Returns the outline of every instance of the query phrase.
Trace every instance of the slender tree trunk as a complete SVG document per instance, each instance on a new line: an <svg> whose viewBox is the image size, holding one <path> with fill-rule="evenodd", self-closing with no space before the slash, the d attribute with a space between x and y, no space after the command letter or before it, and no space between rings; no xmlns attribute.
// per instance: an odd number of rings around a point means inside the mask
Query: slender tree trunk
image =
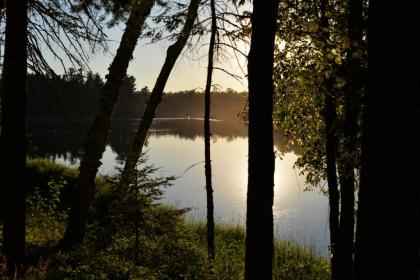
<svg viewBox="0 0 420 280"><path fill-rule="evenodd" d="M344 127L344 146L339 159L339 170L340 188L341 208L339 220L340 224L338 233L337 254L337 261L339 269L337 279L349 279L349 280L353 279L353 254L354 232L354 208L355 204L354 189L354 182L355 178L354 173L354 162L349 162L354 160L353 155L348 155L349 151L353 154L353 150L348 150L349 146L355 146L349 143L355 142L352 140L348 139L348 132L349 127ZM345 122L344 126L349 126L349 124ZM349 168L353 166L353 170Z"/></svg>
<svg viewBox="0 0 420 280"><path fill-rule="evenodd" d="M354 182L355 178L354 173L354 162L349 162L354 160L353 155L349 155L348 152L354 153L354 150L348 150L349 146L355 146L350 143L355 142L347 138L348 137L349 127L344 127L344 146L340 153L339 164L340 195L341 201L340 217L339 219L340 223L337 251L337 262L339 262L339 275L337 279L349 279L349 280L353 279L353 254L354 232L354 208L355 204L354 189ZM346 120L344 126L349 126Z"/></svg>
<svg viewBox="0 0 420 280"><path fill-rule="evenodd" d="M335 123L337 118L336 111L336 106L333 95L334 93L334 81L332 77L326 79L325 84L325 89L326 93L324 99L324 115L326 144L325 145L326 149L327 175L328 187L329 209L330 248L331 252L331 267L332 279L336 280L340 279L340 268L338 247L339 239L339 203L340 197L338 187L336 164L337 162L337 157L336 153L337 149L337 140L335 130ZM321 18L320 19L320 24L324 31L322 35L325 43L328 40L330 36L328 19L326 15L328 0L321 0L320 5ZM324 46L324 54L326 54L328 50Z"/></svg>
<svg viewBox="0 0 420 280"><path fill-rule="evenodd" d="M149 130L154 118L156 110L161 101L165 85L174 66L177 59L181 53L187 42L194 25L195 20L197 17L197 12L200 1L198 0L191 0L184 26L176 42L168 47L166 58L148 101L130 150L121 177L121 185L125 185L129 182L139 158Z"/></svg>
<svg viewBox="0 0 420 280"><path fill-rule="evenodd" d="M362 85L362 70L361 65L362 56L360 52L362 46L363 24L363 0L351 0L349 3L348 28L348 34L351 47L347 54L347 82L344 91L344 115L343 146L340 161L340 187L341 196L340 227L340 238L341 262L342 271L339 279L353 279L353 257L355 213L355 168L356 154L357 124L359 113L359 102Z"/></svg>
<svg viewBox="0 0 420 280"><path fill-rule="evenodd" d="M26 139L25 135L26 129L25 123L26 107L27 56L27 1L6 1L6 21L5 48L2 80L3 84L3 93L1 101L1 135L0 178L1 200L3 215L3 243L2 254L7 260L9 275L13 275L16 271L20 270L23 263L25 247L25 226L26 216L25 187L26 159Z"/></svg>
<svg viewBox="0 0 420 280"><path fill-rule="evenodd" d="M80 172L75 197L69 215L69 222L64 236L61 242L62 247L68 248L77 243L82 242L85 232L86 223L89 206L94 194L95 180L98 169L101 164L100 160L105 149L107 137L110 127L112 114L119 95L120 89L139 36L143 25L153 6L155 0L143 0L139 1L135 1L119 46L115 57L108 70L108 74L106 77L106 82L101 92L100 107L100 111L96 117L89 133L88 139L85 145L85 153L82 159L79 169Z"/></svg>
<svg viewBox="0 0 420 280"><path fill-rule="evenodd" d="M134 261L135 265L139 265L140 264L139 259L139 239L140 235L139 228L139 205L138 197L139 189L138 182L139 184L137 169L135 169L135 215L134 219L135 219L134 223L135 227L135 242Z"/></svg>
<svg viewBox="0 0 420 280"><path fill-rule="evenodd" d="M273 146L273 122L272 118L273 106L273 78L274 48L279 0L260 1L256 0L253 4L253 12L251 18L252 27L251 46L248 59L249 107L249 136L248 159L248 183L247 206L246 237L246 247L245 280L272 280L272 263L274 242L273 237L273 207L275 158Z"/></svg>
<svg viewBox="0 0 420 280"><path fill-rule="evenodd" d="M207 231L208 253L208 258L214 260L215 256L214 233L214 208L213 195L212 178L211 155L211 148L210 116L211 94L211 89L213 68L214 50L217 28L215 4L215 0L210 0L211 15L212 19L211 26L211 32L208 56L207 78L205 90L205 103L204 126L205 154L205 172L206 182L207 204Z"/></svg>
<svg viewBox="0 0 420 280"><path fill-rule="evenodd" d="M329 208L329 219L330 239L331 261L331 271L333 280L339 279L340 272L339 253L339 204L340 196L338 188L336 164L336 159L337 141L334 128L334 124L336 120L336 106L333 98L329 93L324 96L324 116L326 140L326 154L328 190Z"/></svg>
<svg viewBox="0 0 420 280"><path fill-rule="evenodd" d="M419 279L419 243L420 205L418 171L418 164L414 164L420 156L420 32L419 1L404 1L396 3L390 1L372 0L369 3L368 46L368 77L365 107L363 118L362 160L355 251L355 271L356 279Z"/></svg>

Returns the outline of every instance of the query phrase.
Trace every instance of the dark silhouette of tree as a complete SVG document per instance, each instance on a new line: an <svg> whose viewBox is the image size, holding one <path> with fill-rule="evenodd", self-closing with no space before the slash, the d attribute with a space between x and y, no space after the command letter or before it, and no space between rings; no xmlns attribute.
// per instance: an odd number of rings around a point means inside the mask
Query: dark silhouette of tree
<svg viewBox="0 0 420 280"><path fill-rule="evenodd" d="M1 213L8 213L4 218L4 235L3 252L9 260L9 265L17 266L21 264L24 252L25 220L25 203L24 176L26 156L25 130L26 98L26 68L38 73L45 72L50 73L54 72L48 64L44 57L45 53L41 46L50 51L52 55L62 61L62 57L57 54L57 50L61 50L71 63L86 66L88 58L87 52L81 48L83 43L91 44L90 47L95 48L99 46L106 49L104 35L98 22L94 15L90 13L90 8L86 9L85 16L73 13L72 9L73 5L69 0L55 0L53 1L9 1L1 12L0 19L6 18L6 32L0 33L0 45L5 45L3 66L2 111L2 158L2 171L5 175L1 174L5 191L1 196L6 202L1 204L6 208ZM9 176L14 177L13 181ZM22 66L23 61L26 65Z"/></svg>
<svg viewBox="0 0 420 280"><path fill-rule="evenodd" d="M279 0L273 0L268 1L254 1L251 19L252 28L251 45L248 60L249 106L249 136L247 214L246 227L246 247L245 280L264 280L272 279L273 237L273 210L272 212L274 189L274 161L275 157L273 147L273 96L274 92L273 83L274 47Z"/></svg>
<svg viewBox="0 0 420 280"><path fill-rule="evenodd" d="M107 50L107 43L106 36L103 30L102 22L100 13L91 7L95 6L84 5L82 9L77 9L78 0L37 0L28 2L29 7L28 12L28 39L27 43L28 55L27 59L28 69L36 73L46 73L56 75L48 60L48 56L53 56L65 72L69 65L74 68L83 68L88 69L90 51L95 50ZM0 35L0 45L4 45L4 31ZM0 15L0 21L5 18Z"/></svg>
<svg viewBox="0 0 420 280"><path fill-rule="evenodd" d="M60 76L56 75L46 75L38 73L28 74L27 91L28 98L27 103L27 117L29 121L58 120L64 120L68 123L75 123L74 130L81 122L93 119L98 112L100 93L104 83L100 76L91 72L79 72L69 67L66 74ZM161 118L185 118L188 114L192 118L202 118L204 114L204 92L196 91L180 91L176 92L167 92L163 94L162 101L157 108L156 117ZM127 76L124 80L120 91L120 95L113 114L112 119L141 119L147 99L150 97L150 92L146 86L136 91L136 82L133 76ZM227 121L238 121L239 119L237 115L245 103L244 93L233 91L212 91L212 118Z"/></svg>
<svg viewBox="0 0 420 280"><path fill-rule="evenodd" d="M106 141L110 126L112 113L117 102L121 86L126 75L127 68L141 31L142 27L154 4L154 0L134 1L131 12L126 24L126 28L122 36L121 42L113 61L110 66L104 87L102 89L100 103L100 111L96 117L90 130L88 139L85 145L85 152L79 168L79 175L75 198L69 213L69 222L64 236L61 242L62 247L69 247L82 241L85 233L86 221L90 203L94 193L95 178L99 167L101 163L100 160L105 149Z"/></svg>
<svg viewBox="0 0 420 280"><path fill-rule="evenodd" d="M217 28L216 10L215 5L215 0L210 0L211 16L211 30L208 54L208 63L206 83L204 95L205 102L204 119L204 131L205 153L205 169L206 187L207 209L207 232L208 254L209 259L214 260L215 256L214 233L214 208L213 195L212 178L211 155L211 140L210 117L211 95L211 90L213 69L214 51L216 38Z"/></svg>
<svg viewBox="0 0 420 280"><path fill-rule="evenodd" d="M100 91L103 86L103 82L99 75L88 72L85 76L81 71L77 71L70 67L64 76L36 74L30 74L28 77L28 106L27 117L31 120L47 120L56 119L65 120L69 122L72 120L77 121L88 118L93 118L96 114L98 110L98 104L100 96Z"/></svg>
<svg viewBox="0 0 420 280"><path fill-rule="evenodd" d="M164 94L162 101L156 112L156 117L185 117L187 113L190 117L201 118L204 116L204 101L203 103L204 93L199 91L180 91L178 92L169 92ZM216 119L228 121L238 121L238 112L240 112L246 101L242 94L238 92L223 92L211 91L212 100L211 103L212 117Z"/></svg>
<svg viewBox="0 0 420 280"><path fill-rule="evenodd" d="M347 21L348 37L350 47L347 51L345 69L346 84L343 89L344 101L344 115L342 137L342 146L340 150L338 171L340 179L340 190L341 206L340 217L339 258L340 274L337 279L353 279L353 253L354 241L355 219L355 185L356 181L355 174L357 151L356 141L359 129L357 123L360 111L360 95L363 85L362 74L363 28L363 0L350 0L348 8L348 17Z"/></svg>
<svg viewBox="0 0 420 280"><path fill-rule="evenodd" d="M23 263L25 244L26 201L25 192L26 146L26 127L25 122L26 100L27 60L27 1L6 1L6 15L5 48L2 79L3 88L1 102L0 168L1 212L3 216L3 244L2 253L7 260L8 272L11 278L18 271Z"/></svg>
<svg viewBox="0 0 420 280"><path fill-rule="evenodd" d="M155 116L156 110L162 99L163 91L167 81L177 59L184 48L194 27L194 23L197 17L197 12L200 1L198 0L191 0L186 16L185 23L175 43L170 46L167 50L167 56L159 74L151 94L147 102L146 107L139 125L130 150L127 157L121 177L121 184L125 185L130 181L144 144L149 130Z"/></svg>
<svg viewBox="0 0 420 280"><path fill-rule="evenodd" d="M341 273L339 255L339 206L340 196L338 188L337 173L336 167L337 161L337 139L335 130L337 117L334 93L334 77L332 76L324 80L324 87L325 91L324 98L324 110L323 114L325 125L325 140L326 168L328 187L329 209L330 246L331 256L331 265L332 279L340 279ZM320 25L322 29L322 33L321 35L324 42L323 53L325 58L330 51L327 42L330 38L329 25L328 18L326 14L328 8L328 0L321 0L320 5L320 11L321 15L320 20Z"/></svg>
<svg viewBox="0 0 420 280"><path fill-rule="evenodd" d="M67 116L71 116L71 118L75 123L79 123L88 119L92 119L97 115L100 96L100 92L104 84L102 78L98 75L91 72L83 73L70 68L65 75L59 76L36 74L28 74L28 86L27 116L29 120L63 120L70 122ZM137 91L135 78L131 75L124 78L122 86L120 90L120 96L113 115L113 119L131 119L140 118L143 112L145 101L148 97L144 91Z"/></svg>
<svg viewBox="0 0 420 280"><path fill-rule="evenodd" d="M363 116L362 157L360 186L355 249L355 279L419 279L420 204L417 160L420 154L420 109L419 105L420 89L420 19L418 15L420 5L419 1L406 1L393 4L387 1L369 1L368 42L368 63L367 86Z"/></svg>
<svg viewBox="0 0 420 280"><path fill-rule="evenodd" d="M113 119L125 119L140 118L143 112L144 107L145 102L146 104L147 97L141 92L136 91L135 77L129 76L124 79L123 84L120 90L120 96L113 115Z"/></svg>

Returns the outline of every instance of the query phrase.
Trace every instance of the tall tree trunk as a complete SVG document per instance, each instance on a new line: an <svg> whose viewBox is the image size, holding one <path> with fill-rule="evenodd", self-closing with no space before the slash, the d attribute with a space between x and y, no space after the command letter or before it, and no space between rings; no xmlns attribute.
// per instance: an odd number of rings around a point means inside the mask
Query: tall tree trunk
<svg viewBox="0 0 420 280"><path fill-rule="evenodd" d="M207 231L208 253L208 258L214 260L215 256L214 233L214 208L213 195L212 178L211 155L211 146L210 117L211 93L211 89L213 69L214 50L217 28L215 0L210 0L211 16L212 17L211 24L211 32L208 56L207 78L205 90L205 103L204 126L205 154L205 173L206 183L207 205Z"/></svg>
<svg viewBox="0 0 420 280"><path fill-rule="evenodd" d="M174 66L177 59L181 53L187 42L194 25L194 23L197 17L197 12L200 0L191 0L185 22L184 26L176 42L168 47L166 58L156 81L139 125L124 167L121 177L121 185L125 185L129 183L132 177L148 133L150 127L154 118L156 110L161 101L165 85Z"/></svg>
<svg viewBox="0 0 420 280"><path fill-rule="evenodd" d="M339 239L339 203L340 197L338 189L337 174L336 165L337 161L337 157L336 153L337 149L337 141L335 129L336 127L335 123L337 118L335 101L333 96L334 92L334 81L332 77L326 79L325 83L324 112L323 116L325 124L325 133L326 141L325 145L326 149L326 159L327 167L326 167L328 186L329 210L330 247L331 253L331 271L333 280L340 279L340 268L338 247ZM320 26L324 29L322 36L325 43L328 40L330 36L328 18L326 15L328 0L321 0L320 5L321 18L320 19ZM328 51L327 48L328 44L326 44L323 50L325 57Z"/></svg>
<svg viewBox="0 0 420 280"><path fill-rule="evenodd" d="M326 140L325 146L326 148L326 161L327 167L326 167L328 186L329 212L330 245L331 257L331 267L332 279L336 280L340 279L339 275L341 270L339 260L339 204L340 196L338 188L336 164L336 158L337 142L335 130L336 114L336 105L334 99L329 91L324 98L324 116Z"/></svg>
<svg viewBox="0 0 420 280"><path fill-rule="evenodd" d="M7 260L9 274L13 274L16 270L20 270L23 261L25 248L25 224L26 216L25 187L26 159L26 142L25 131L27 66L27 1L6 1L6 21L5 48L2 80L3 84L3 93L1 101L1 130L0 143L1 147L0 166L0 176L1 200L3 216L3 245L2 252Z"/></svg>
<svg viewBox="0 0 420 280"><path fill-rule="evenodd" d="M347 82L344 91L344 113L343 146L340 158L340 194L341 200L340 223L340 258L342 270L339 279L353 279L353 258L355 211L355 172L354 174L356 156L357 123L359 112L359 102L362 85L362 57L361 53L363 30L363 0L351 0L349 3L348 26L348 35L350 43L350 48L347 54Z"/></svg>
<svg viewBox="0 0 420 280"><path fill-rule="evenodd" d="M420 1L408 1L396 2L377 0L370 0L369 5L368 44L368 77L366 99L363 121L362 160L355 251L355 271L356 279L419 279L419 241L420 205L418 171L418 164L410 164L420 159L420 35L420 18L418 14L420 7Z"/></svg>
<svg viewBox="0 0 420 280"><path fill-rule="evenodd" d="M100 107L100 111L96 117L90 130L88 139L85 145L85 153L80 164L79 171L78 183L75 197L72 204L69 215L69 222L64 236L61 242L62 248L67 248L77 243L82 242L85 232L86 223L89 206L94 194L95 180L98 169L101 164L100 160L105 149L107 137L110 127L112 114L119 95L120 89L139 36L141 32L142 27L154 4L155 0L143 0L134 2L131 13L129 17L118 49L113 61L108 70L108 74L106 77L106 82L101 92Z"/></svg>
<svg viewBox="0 0 420 280"><path fill-rule="evenodd" d="M275 158L273 146L273 121L272 117L273 107L273 76L274 48L279 0L260 1L256 0L253 4L253 12L251 18L252 29L251 44L248 60L249 106L249 136L248 159L248 183L247 206L246 237L246 247L245 280L272 280L273 236L273 207Z"/></svg>

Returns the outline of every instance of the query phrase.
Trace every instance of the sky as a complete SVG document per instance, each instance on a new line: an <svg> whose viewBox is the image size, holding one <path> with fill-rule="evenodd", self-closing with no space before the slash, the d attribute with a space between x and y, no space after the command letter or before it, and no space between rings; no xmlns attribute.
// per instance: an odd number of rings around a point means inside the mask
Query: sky
<svg viewBox="0 0 420 280"><path fill-rule="evenodd" d="M178 59L165 88L165 92L194 89L204 89L206 80L207 60L208 43L203 41L203 45L196 53L183 53ZM151 45L147 40L141 40L138 43L133 55L133 59L130 63L127 74L136 77L137 90L147 85L151 90L154 84L165 58L167 48L171 42L159 42ZM227 53L227 58L218 61L215 66L222 68L236 75L242 76L241 82L220 70L214 70L213 83L221 89L231 88L237 91L242 91L247 90L247 81L235 57L231 53ZM110 49L109 53L104 54L99 52L91 56L90 65L92 71L97 72L104 77L116 51L123 32L123 26L118 26L111 29L107 29L106 32L111 41L109 44ZM241 60L242 69L246 69L246 64L244 59Z"/></svg>
<svg viewBox="0 0 420 280"><path fill-rule="evenodd" d="M208 44L208 36L200 42L199 47L191 51L183 53L178 59L166 85L165 92L196 89L201 91L205 86L206 80ZM152 89L165 59L167 47L174 42L162 41L157 43L151 44L149 39L143 39L138 42L128 69L127 74L136 77L137 91L146 86ZM241 92L247 90L246 67L246 58L238 54L239 58L231 51L225 47L223 55L215 59L215 67L221 68L237 77L242 77L239 80L220 70L215 69L213 75L213 84L220 90L224 90L228 88ZM114 57L124 30L126 24L121 23L111 28L105 28L104 31L107 35L109 42L109 51L105 53L99 50L90 55L89 67L92 72L98 73L104 78L107 73L107 70ZM44 56L49 64L57 74L63 74L63 69L59 60L57 60L45 45L42 49L45 51ZM64 60L67 68L71 67L72 65L60 49L58 47L53 51L59 54L60 58ZM206 12L202 10L198 19L199 21L203 21L202 17L207 18ZM150 14L156 14L159 9L156 5ZM240 50L244 53L249 53L246 45ZM148 22L149 26L155 24L152 22ZM90 48L86 43L86 49Z"/></svg>

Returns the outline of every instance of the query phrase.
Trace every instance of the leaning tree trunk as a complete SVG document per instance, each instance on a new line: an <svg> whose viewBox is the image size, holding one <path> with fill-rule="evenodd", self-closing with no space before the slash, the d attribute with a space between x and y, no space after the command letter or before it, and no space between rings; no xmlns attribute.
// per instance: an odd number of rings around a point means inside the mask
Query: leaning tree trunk
<svg viewBox="0 0 420 280"><path fill-rule="evenodd" d="M212 177L211 154L211 146L210 117L211 93L212 76L213 72L214 49L217 29L215 0L210 0L211 16L211 32L208 56L208 60L207 77L205 91L205 101L204 124L205 155L205 173L206 183L207 205L207 232L208 254L209 259L214 260L215 256L214 233L214 207L213 196Z"/></svg>
<svg viewBox="0 0 420 280"><path fill-rule="evenodd" d="M347 82L344 88L344 116L343 139L343 146L341 150L340 163L340 194L341 200L340 223L340 258L342 271L339 279L353 279L353 259L355 212L355 188L356 148L356 143L358 128L357 122L360 110L360 97L362 85L362 53L363 19L363 0L351 0L349 3L348 26L348 36L350 43L350 48L347 53L347 63L346 67L347 77Z"/></svg>
<svg viewBox="0 0 420 280"><path fill-rule="evenodd" d="M1 130L0 143L1 147L0 166L0 182L3 223L3 245L2 252L7 261L9 275L13 275L16 271L20 269L23 262L25 247L25 227L26 213L25 190L26 156L25 118L26 110L27 50L27 0L19 1L6 1L6 21L5 48L2 79L3 87L1 102Z"/></svg>
<svg viewBox="0 0 420 280"><path fill-rule="evenodd" d="M370 0L369 5L368 42L368 77L365 107L363 120L362 159L355 251L355 271L356 279L419 279L420 206L418 170L418 161L420 155L420 18L417 14L420 9L420 1L405 1L392 3L388 1Z"/></svg>
<svg viewBox="0 0 420 280"><path fill-rule="evenodd" d="M323 116L325 124L325 129L326 168L328 187L329 209L330 248L331 252L331 276L333 280L339 280L341 270L339 256L339 203L340 197L338 189L337 174L336 165L337 161L337 157L336 153L337 149L337 139L335 129L336 125L335 124L337 117L336 110L336 106L334 98L334 79L331 77L325 79L324 88L325 86L324 108ZM328 41L330 36L328 19L326 15L328 0L322 0L320 3L320 11L321 13L320 24L323 29L322 38L324 42ZM328 52L327 45L325 42L323 50L325 56Z"/></svg>
<svg viewBox="0 0 420 280"><path fill-rule="evenodd" d="M194 23L197 17L197 10L201 0L191 0L185 22L184 26L176 42L168 47L166 58L148 101L131 147L131 149L127 157L121 177L120 185L126 185L130 182L147 136L149 130L154 118L156 110L161 101L165 85L168 79L177 59L181 53L186 44L194 26Z"/></svg>
<svg viewBox="0 0 420 280"><path fill-rule="evenodd" d="M246 237L246 247L245 280L272 280L272 265L274 241L273 234L273 212L274 180L275 158L273 146L273 121L272 117L273 109L273 77L274 48L279 0L259 1L253 1L253 12L251 18L252 29L251 44L248 60L249 106L249 136L248 159L248 183L247 206Z"/></svg>
<svg viewBox="0 0 420 280"><path fill-rule="evenodd" d="M69 222L64 236L61 242L62 248L67 248L77 243L82 242L85 232L86 223L89 206L94 194L95 179L98 169L101 164L100 160L105 149L107 137L110 127L112 114L119 95L120 89L139 36L141 32L142 27L154 4L155 0L143 0L134 2L131 13L129 17L118 49L115 57L108 70L108 74L106 77L106 82L101 92L100 107L100 111L96 117L89 133L88 139L85 145L85 153L80 164L79 171L78 184L76 190L76 194L71 207L69 215Z"/></svg>

